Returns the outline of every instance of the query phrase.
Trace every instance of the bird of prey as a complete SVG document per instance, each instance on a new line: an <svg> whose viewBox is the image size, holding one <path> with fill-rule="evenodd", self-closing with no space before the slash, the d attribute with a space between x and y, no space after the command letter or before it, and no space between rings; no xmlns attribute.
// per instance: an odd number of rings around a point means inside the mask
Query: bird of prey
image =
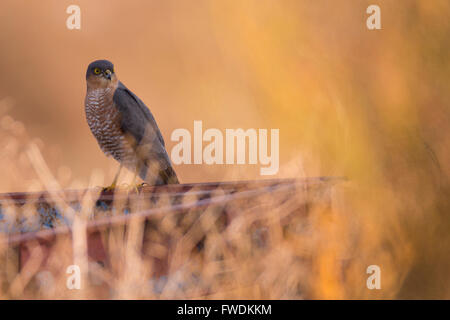
<svg viewBox="0 0 450 320"><path fill-rule="evenodd" d="M107 156L111 156L121 164L110 188L115 188L120 171L123 166L132 171L151 185L174 184L179 183L165 148L164 140L153 116L144 103L118 79L112 63L106 60L97 60L89 64L86 73L87 91L85 99L85 108L86 118L91 131L97 140L100 147Z"/></svg>

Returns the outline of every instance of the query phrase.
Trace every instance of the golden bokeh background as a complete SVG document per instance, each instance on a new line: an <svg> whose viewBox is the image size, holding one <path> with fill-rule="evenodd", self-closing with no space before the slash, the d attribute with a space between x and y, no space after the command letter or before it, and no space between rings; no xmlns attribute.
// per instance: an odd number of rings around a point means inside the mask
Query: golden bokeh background
<svg viewBox="0 0 450 320"><path fill-rule="evenodd" d="M450 298L448 270L449 229L450 119L450 4L447 0L361 1L301 0L191 1L126 1L50 0L40 1L2 0L0 7L0 125L3 129L0 192L37 190L43 187L23 153L31 140L39 146L50 169L64 188L86 188L93 170L103 171L106 185L113 177L117 164L103 155L87 126L84 113L85 69L92 60L104 58L113 61L119 78L147 104L157 120L170 152L174 144L169 137L174 129L186 128L192 132L194 120L202 120L204 128L280 128L280 171L274 178L317 176L346 176L349 180L336 197L339 203L338 208L347 218L344 224L329 225L329 242L323 258L323 269L318 270L317 297L328 298L361 297ZM327 268L343 243L351 221L358 221L364 232L356 250L363 261L352 274L361 274L343 288L336 284ZM180 165L174 167L182 182L260 179L259 166ZM365 262L383 266L383 291L371 292L355 283L365 276ZM366 9L372 3L381 7L382 30L368 31ZM81 30L68 30L66 9L71 3L81 7Z"/></svg>

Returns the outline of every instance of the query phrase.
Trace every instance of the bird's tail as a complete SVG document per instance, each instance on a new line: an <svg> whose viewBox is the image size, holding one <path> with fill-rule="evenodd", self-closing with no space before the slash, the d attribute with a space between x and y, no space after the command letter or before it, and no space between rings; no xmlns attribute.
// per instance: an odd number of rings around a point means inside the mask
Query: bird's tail
<svg viewBox="0 0 450 320"><path fill-rule="evenodd" d="M143 165L139 171L139 176L145 181L151 185L158 185L175 184L179 184L179 181L175 172L170 164L166 169L155 168L154 170L149 170L148 165ZM149 171L151 171L155 174L150 173L148 175Z"/></svg>
<svg viewBox="0 0 450 320"><path fill-rule="evenodd" d="M159 173L157 181L160 180L162 183L159 184L179 184L179 181L175 172L172 167L173 166L169 166L164 170L160 170Z"/></svg>

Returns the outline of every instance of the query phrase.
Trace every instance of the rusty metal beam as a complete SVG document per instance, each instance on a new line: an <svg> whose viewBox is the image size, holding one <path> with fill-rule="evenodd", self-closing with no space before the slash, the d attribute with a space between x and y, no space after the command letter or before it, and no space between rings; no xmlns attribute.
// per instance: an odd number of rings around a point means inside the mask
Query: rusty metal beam
<svg viewBox="0 0 450 320"><path fill-rule="evenodd" d="M99 263L106 267L110 265L110 258L102 235L116 228L126 228L131 220L137 218L145 222L150 221L157 224L167 215L173 215L181 217L186 213L193 212L200 217L204 211L213 208L219 215L224 229L237 217L241 217L246 214L256 206L260 206L268 196L279 200L279 204L295 200L289 208L293 216L307 215L312 203L320 203L326 206L330 206L330 191L336 184L346 179L331 177L321 177L321 178L269 180L187 184L163 186L144 186L138 194L134 192L104 192L99 194L99 189L87 190L73 190L58 192L58 197L67 204L80 206L84 196L89 192L94 198L95 210L113 210L117 202L122 203L145 201L146 205L142 209L134 210L127 214L121 212L105 217L95 218L87 222L86 230L89 259ZM72 227L68 225L61 225L54 228L9 234L5 240L10 248L17 248L19 255L19 271L27 262L33 249L38 245L44 256L40 267L45 269L47 259L59 239L67 239L72 242ZM13 193L0 195L0 207L4 204L20 206L32 203L38 208L45 207L48 212L61 209L55 201L55 194L51 192L24 193ZM162 259L154 259L155 276L166 275L169 255ZM146 226L143 246L143 250L151 244L150 235L156 230ZM167 201L164 206L152 205L165 196ZM267 208L259 208L258 210L266 211L275 209L268 204ZM165 240L168 248L173 241L169 238ZM304 199L297 199L300 193ZM186 202L186 196L191 200Z"/></svg>

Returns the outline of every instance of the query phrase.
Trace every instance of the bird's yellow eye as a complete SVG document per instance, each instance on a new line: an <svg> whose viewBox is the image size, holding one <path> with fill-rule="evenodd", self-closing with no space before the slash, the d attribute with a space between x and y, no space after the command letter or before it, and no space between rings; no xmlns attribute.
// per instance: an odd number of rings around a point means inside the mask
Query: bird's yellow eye
<svg viewBox="0 0 450 320"><path fill-rule="evenodd" d="M100 75L101 71L99 68L95 68L94 71L94 73L98 75L99 73Z"/></svg>

